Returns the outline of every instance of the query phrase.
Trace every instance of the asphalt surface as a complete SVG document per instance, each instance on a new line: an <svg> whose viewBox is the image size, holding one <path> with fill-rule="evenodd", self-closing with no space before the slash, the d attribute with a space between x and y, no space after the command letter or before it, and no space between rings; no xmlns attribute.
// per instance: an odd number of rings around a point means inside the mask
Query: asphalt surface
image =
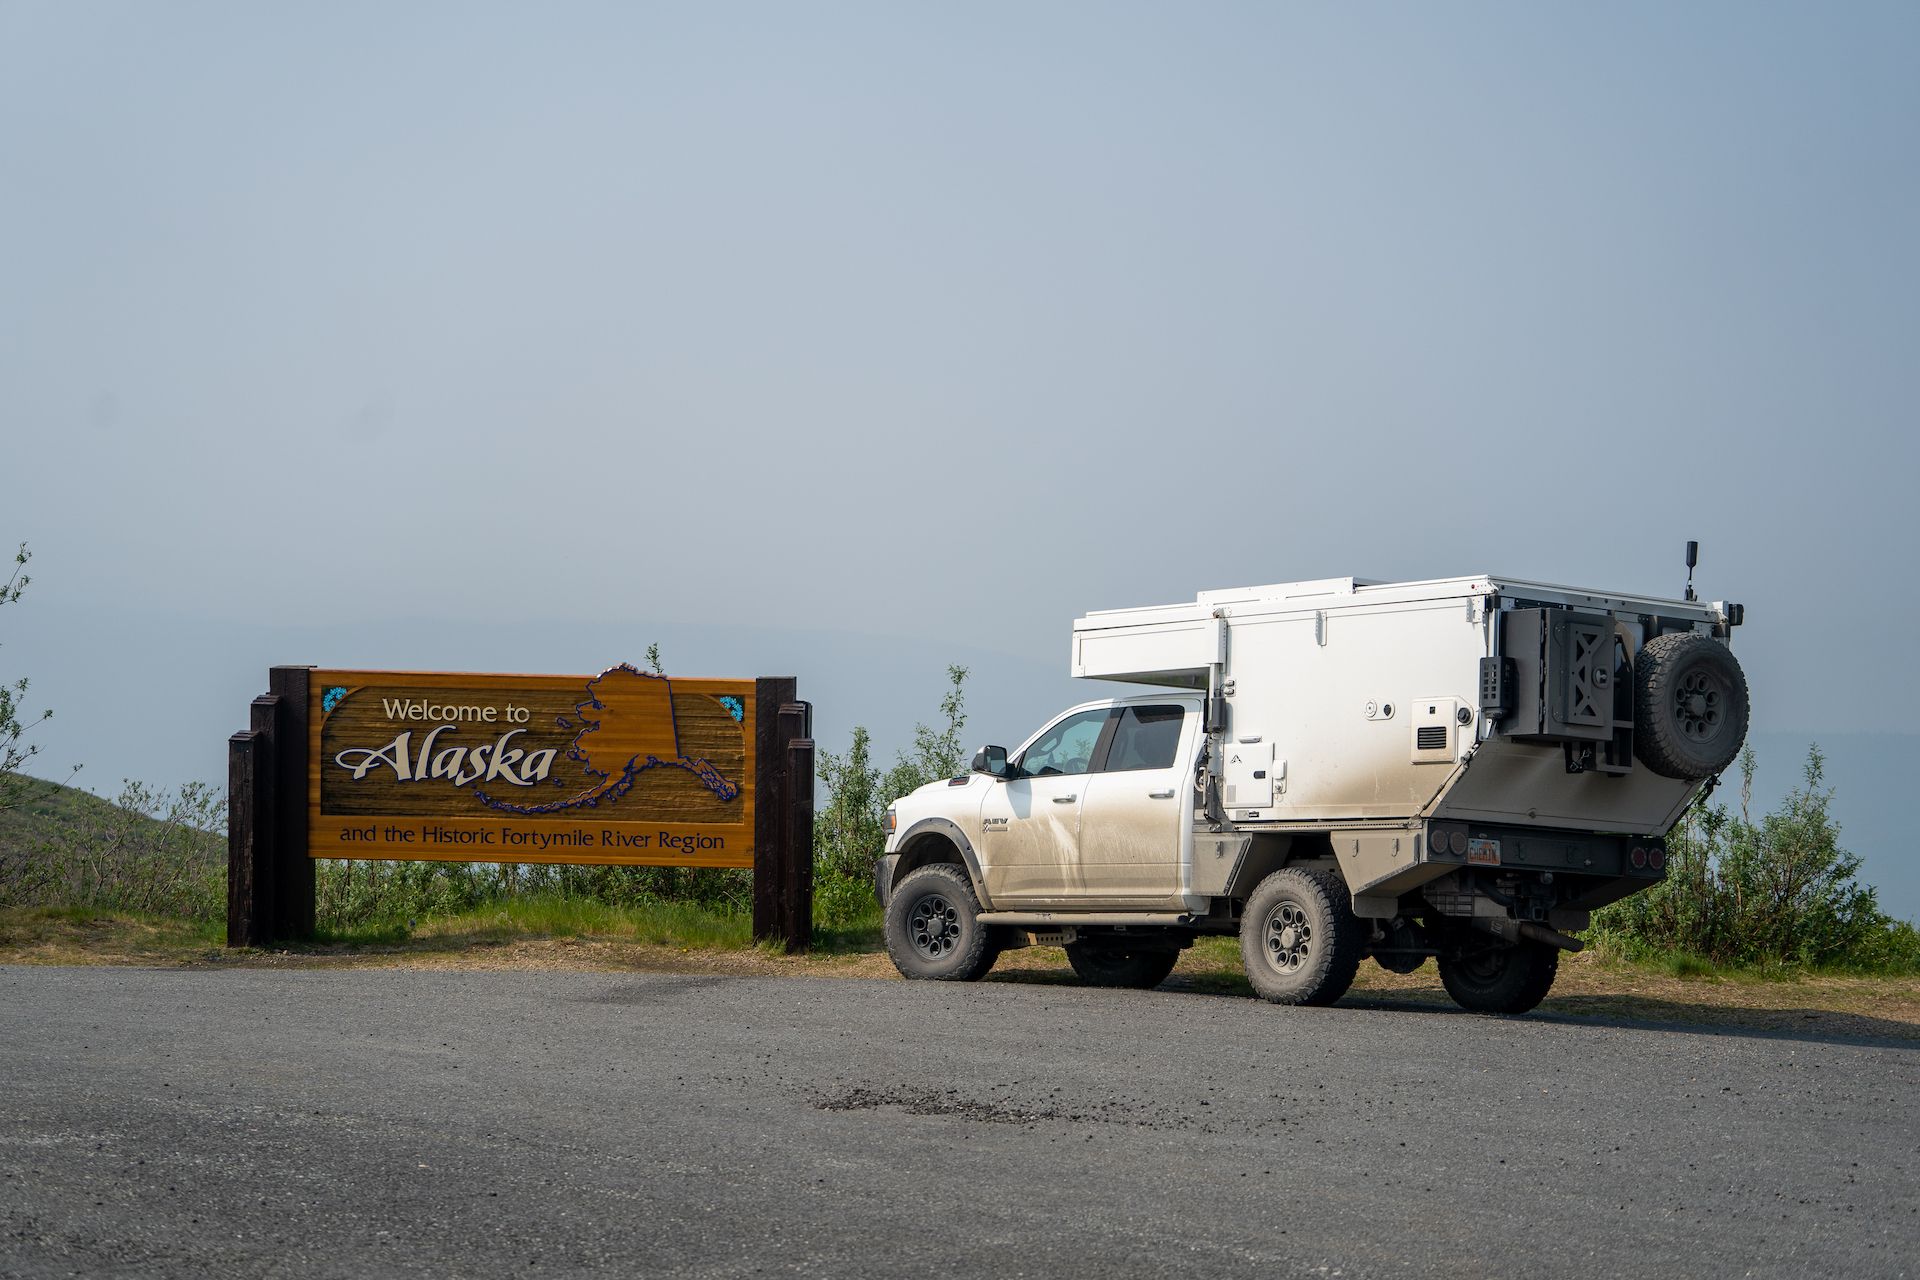
<svg viewBox="0 0 1920 1280"><path fill-rule="evenodd" d="M1920 1048L1549 1018L1495 1019L1362 1001L1328 1010L1277 1009L1244 998L1040 986L517 972L0 969L0 1276L998 1275L1453 1276L1911 1275L1920 1269Z"/></svg>

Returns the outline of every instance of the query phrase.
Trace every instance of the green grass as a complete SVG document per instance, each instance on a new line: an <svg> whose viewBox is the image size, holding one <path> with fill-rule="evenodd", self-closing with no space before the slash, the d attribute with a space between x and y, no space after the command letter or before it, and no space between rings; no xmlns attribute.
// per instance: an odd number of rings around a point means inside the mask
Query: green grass
<svg viewBox="0 0 1920 1280"><path fill-rule="evenodd" d="M1842 963L1813 964L1770 958L1744 963L1718 961L1687 951L1666 951L1596 929L1587 934L1588 951L1599 963L1624 970L1649 970L1677 978L1722 982L1761 983L1791 983L1814 978L1908 978L1920 973L1920 967L1909 954L1870 955Z"/></svg>
<svg viewBox="0 0 1920 1280"><path fill-rule="evenodd" d="M354 948L398 945L405 942L412 936L412 928L405 923L392 920L341 926L317 925L311 941L321 946Z"/></svg>
<svg viewBox="0 0 1920 1280"><path fill-rule="evenodd" d="M744 916L682 903L655 903L617 907L592 899L541 895L506 899L468 911L430 918L403 932L400 937L458 936L478 942L501 942L530 937L565 938L605 938L651 945L722 950L742 949L752 945L750 920ZM360 934L358 929L336 931L336 936ZM402 926L388 925L379 927L392 931Z"/></svg>
<svg viewBox="0 0 1920 1280"><path fill-rule="evenodd" d="M817 914L812 933L812 946L815 951L831 954L842 954L876 952L884 948L883 923L877 904L861 914L829 923L820 922Z"/></svg>
<svg viewBox="0 0 1920 1280"><path fill-rule="evenodd" d="M429 913L412 922L388 919L320 927L313 942L322 947L392 947L416 941L455 940L476 945L500 944L523 939L600 939L694 950L741 950L753 948L750 913L677 902L612 905L593 898L558 894L531 894L492 901L470 909ZM810 944L816 953L846 955L873 953L883 949L882 921L877 907L847 920L815 925Z"/></svg>
<svg viewBox="0 0 1920 1280"><path fill-rule="evenodd" d="M315 942L322 946L373 947L397 945L416 940L456 938L476 944L496 944L530 938L592 938L697 950L741 950L753 947L750 914L683 903L668 902L618 906L579 896L530 895L495 901L469 910L431 915L414 922L384 921L326 928L316 931ZM865 954L883 949L882 921L877 907L861 915L832 924L816 924L811 940L813 951L826 954Z"/></svg>
<svg viewBox="0 0 1920 1280"><path fill-rule="evenodd" d="M1660 965L1664 971L1677 978L1688 978L1716 976L1720 970L1711 962L1701 957L1686 953L1677 953L1664 958Z"/></svg>
<svg viewBox="0 0 1920 1280"><path fill-rule="evenodd" d="M225 922L86 907L0 907L0 947L30 949L44 945L73 945L104 944L112 948L130 948L160 957L186 952L206 952L225 948Z"/></svg>

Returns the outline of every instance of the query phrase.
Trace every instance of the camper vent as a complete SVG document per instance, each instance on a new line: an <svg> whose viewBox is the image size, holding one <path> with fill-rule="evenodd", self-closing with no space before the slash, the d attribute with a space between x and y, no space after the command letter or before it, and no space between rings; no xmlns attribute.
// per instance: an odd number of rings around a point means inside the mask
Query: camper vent
<svg viewBox="0 0 1920 1280"><path fill-rule="evenodd" d="M1444 751L1448 749L1448 728L1444 725L1422 725L1417 730L1416 746L1419 751Z"/></svg>

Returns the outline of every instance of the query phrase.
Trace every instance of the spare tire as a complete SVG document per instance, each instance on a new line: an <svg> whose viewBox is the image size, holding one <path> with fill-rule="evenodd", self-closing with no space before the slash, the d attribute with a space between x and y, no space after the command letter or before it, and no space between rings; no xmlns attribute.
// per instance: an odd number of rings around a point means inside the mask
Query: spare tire
<svg viewBox="0 0 1920 1280"><path fill-rule="evenodd" d="M1659 636L1642 647L1635 661L1634 753L1654 773L1689 782L1717 775L1735 760L1745 739L1749 721L1749 694L1744 672L1727 646L1711 636L1690 631Z"/></svg>

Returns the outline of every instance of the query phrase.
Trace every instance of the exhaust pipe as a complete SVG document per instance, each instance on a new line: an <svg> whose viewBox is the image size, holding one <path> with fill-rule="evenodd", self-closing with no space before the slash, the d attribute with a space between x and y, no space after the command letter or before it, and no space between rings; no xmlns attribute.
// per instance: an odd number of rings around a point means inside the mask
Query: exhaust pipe
<svg viewBox="0 0 1920 1280"><path fill-rule="evenodd" d="M1551 946L1570 953L1576 953L1584 950L1584 944L1581 940L1533 922L1521 922L1518 927L1519 934L1524 939Z"/></svg>
<svg viewBox="0 0 1920 1280"><path fill-rule="evenodd" d="M1533 922L1517 922L1506 916L1479 916L1472 919L1473 925L1507 942L1530 941L1573 953L1582 951L1585 945L1581 940Z"/></svg>

